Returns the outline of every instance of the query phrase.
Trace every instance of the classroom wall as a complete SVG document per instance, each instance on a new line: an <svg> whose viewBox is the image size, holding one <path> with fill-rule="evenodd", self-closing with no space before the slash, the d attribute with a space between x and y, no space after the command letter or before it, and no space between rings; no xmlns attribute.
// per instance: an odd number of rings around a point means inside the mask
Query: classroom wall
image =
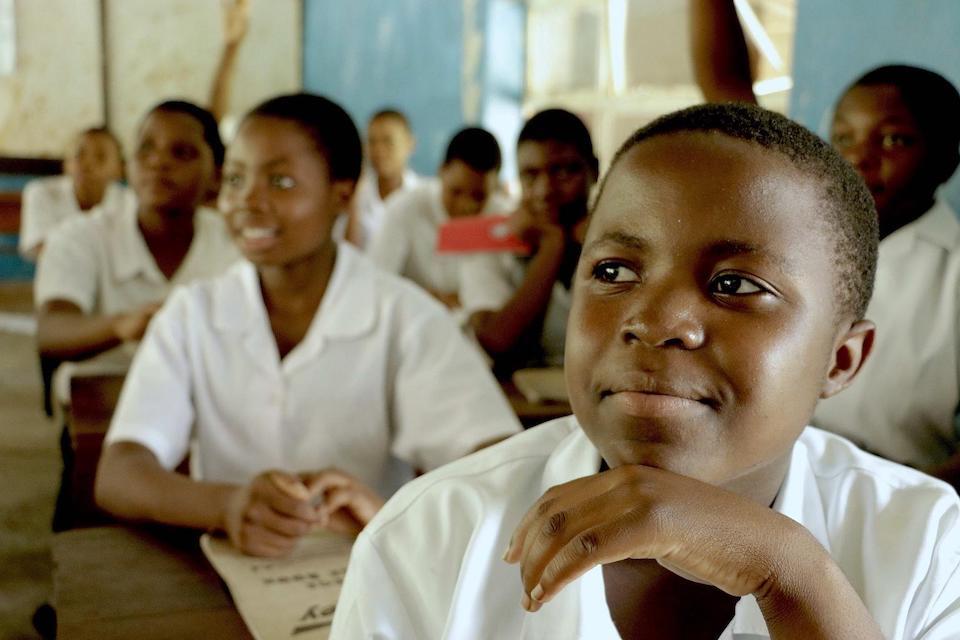
<svg viewBox="0 0 960 640"><path fill-rule="evenodd" d="M395 106L409 115L419 143L411 161L414 169L423 174L434 174L450 136L463 125L480 123L494 131L507 152L513 146L520 115L523 61L523 2L517 0L354 0L304 0L303 83L306 90L330 96L344 105L362 130L369 117L383 106Z"/></svg>
<svg viewBox="0 0 960 640"><path fill-rule="evenodd" d="M791 102L791 116L825 136L835 100L847 85L868 70L882 64L905 63L929 68L943 75L960 88L960 2L952 0L801 0L798 4L794 59L794 87ZM955 175L947 187L946 196L956 211L960 211L960 175Z"/></svg>
<svg viewBox="0 0 960 640"><path fill-rule="evenodd" d="M15 0L17 51L16 71L10 76L0 76L0 156L60 157L73 134L85 127L102 123L105 103L101 52L105 46L108 61L106 90L110 124L129 152L137 123L149 106L166 98L181 97L206 105L221 46L221 0L103 0L105 37L101 38L101 0ZM239 53L232 83L230 113L239 114L273 94L301 89L301 0L251 0L250 28Z"/></svg>

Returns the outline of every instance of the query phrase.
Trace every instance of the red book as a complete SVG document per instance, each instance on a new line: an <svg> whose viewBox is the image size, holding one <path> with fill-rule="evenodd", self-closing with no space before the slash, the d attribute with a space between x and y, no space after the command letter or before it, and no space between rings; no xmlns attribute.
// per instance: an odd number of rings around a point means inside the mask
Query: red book
<svg viewBox="0 0 960 640"><path fill-rule="evenodd" d="M436 247L437 253L444 254L460 253L505 252L521 255L529 255L531 248L517 236L511 232L507 223L509 216L501 215L480 215L463 218L452 219L439 227Z"/></svg>

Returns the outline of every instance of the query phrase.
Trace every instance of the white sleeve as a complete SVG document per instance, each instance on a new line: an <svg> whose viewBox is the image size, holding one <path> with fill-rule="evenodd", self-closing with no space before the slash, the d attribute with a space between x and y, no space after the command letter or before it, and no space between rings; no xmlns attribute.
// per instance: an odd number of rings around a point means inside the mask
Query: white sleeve
<svg viewBox="0 0 960 640"><path fill-rule="evenodd" d="M393 419L395 434L392 450L394 455L423 470L430 470L470 453L480 445L522 431L517 418L478 350L468 342L448 313L437 303L423 293L423 300L411 322L402 328L399 348L398 367L393 373Z"/></svg>
<svg viewBox="0 0 960 640"><path fill-rule="evenodd" d="M416 626L422 626L424 621L415 626L411 621L404 605L404 591L411 589L412 585L397 585L394 581L369 537L361 533L352 549L348 568L336 607L330 636L331 640L358 640L362 639L395 640L422 637L415 631Z"/></svg>
<svg viewBox="0 0 960 640"><path fill-rule="evenodd" d="M394 198L387 204L382 225L372 236L368 236L369 245L367 252L372 261L381 269L394 274L403 275L411 248L409 235L406 223L406 207L403 206L407 199L402 198Z"/></svg>
<svg viewBox="0 0 960 640"><path fill-rule="evenodd" d="M44 250L40 258L34 284L34 299L36 309L53 300L64 300L74 303L86 314L93 313L97 305L102 253L101 243L96 237L86 219L79 219L58 226L47 237Z"/></svg>
<svg viewBox="0 0 960 640"><path fill-rule="evenodd" d="M511 278L510 268L512 258L501 254L477 254L465 256L460 263L460 302L467 316L479 311L498 311L507 303L517 289Z"/></svg>
<svg viewBox="0 0 960 640"><path fill-rule="evenodd" d="M177 289L151 321L126 377L118 404L105 440L105 444L120 441L136 442L152 451L164 468L174 469L188 453L194 418L191 389L194 376L188 351L188 334L191 308L194 304L187 289Z"/></svg>

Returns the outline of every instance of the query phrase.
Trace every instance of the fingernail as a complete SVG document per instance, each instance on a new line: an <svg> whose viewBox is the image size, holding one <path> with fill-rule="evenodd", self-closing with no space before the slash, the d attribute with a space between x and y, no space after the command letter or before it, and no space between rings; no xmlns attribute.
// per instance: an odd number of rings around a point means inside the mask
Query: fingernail
<svg viewBox="0 0 960 640"><path fill-rule="evenodd" d="M531 599L527 593L523 593L521 601L521 606L524 610L531 611Z"/></svg>
<svg viewBox="0 0 960 640"><path fill-rule="evenodd" d="M530 596L533 600L537 602L541 602L544 594L544 588L538 583L531 592Z"/></svg>
<svg viewBox="0 0 960 640"><path fill-rule="evenodd" d="M508 546L506 550L504 552L502 556L503 561L508 562L509 562L508 558L510 553L510 547Z"/></svg>

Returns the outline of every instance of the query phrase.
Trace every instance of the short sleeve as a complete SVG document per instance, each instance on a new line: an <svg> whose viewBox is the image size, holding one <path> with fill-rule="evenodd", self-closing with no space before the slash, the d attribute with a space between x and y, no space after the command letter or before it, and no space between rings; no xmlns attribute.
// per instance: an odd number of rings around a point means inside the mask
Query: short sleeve
<svg viewBox="0 0 960 640"><path fill-rule="evenodd" d="M512 275L513 257L500 254L477 254L463 257L460 266L460 301L466 315L482 311L498 311L508 302L516 290Z"/></svg>
<svg viewBox="0 0 960 640"><path fill-rule="evenodd" d="M478 350L469 343L450 316L436 303L424 295L415 320L403 329L400 345L399 365L394 377L394 410L395 434L393 454L420 469L430 470L470 453L482 444L518 433L521 427L513 411Z"/></svg>
<svg viewBox="0 0 960 640"><path fill-rule="evenodd" d="M34 284L34 300L37 308L53 300L64 300L74 303L86 314L93 313L97 306L100 271L102 267L103 247L88 219L75 219L60 225L47 236L44 250L40 258Z"/></svg>
<svg viewBox="0 0 960 640"><path fill-rule="evenodd" d="M152 320L135 356L124 385L105 443L128 441L140 444L153 452L163 467L173 470L188 453L195 413L192 402L191 388L194 377L188 351L188 333L193 302L187 289L179 289L168 301Z"/></svg>

